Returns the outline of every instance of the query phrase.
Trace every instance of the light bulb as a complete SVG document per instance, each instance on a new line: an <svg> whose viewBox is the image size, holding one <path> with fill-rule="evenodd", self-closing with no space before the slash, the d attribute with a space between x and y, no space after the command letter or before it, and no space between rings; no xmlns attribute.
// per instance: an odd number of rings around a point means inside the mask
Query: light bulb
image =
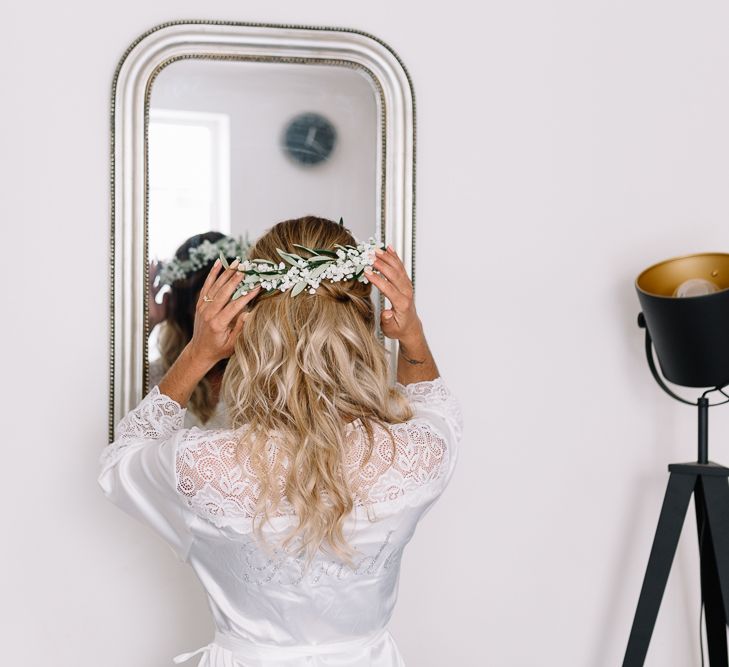
<svg viewBox="0 0 729 667"><path fill-rule="evenodd" d="M680 298L701 296L711 294L720 290L719 286L712 281L700 278L693 278L685 281L678 286L674 292L673 296Z"/></svg>

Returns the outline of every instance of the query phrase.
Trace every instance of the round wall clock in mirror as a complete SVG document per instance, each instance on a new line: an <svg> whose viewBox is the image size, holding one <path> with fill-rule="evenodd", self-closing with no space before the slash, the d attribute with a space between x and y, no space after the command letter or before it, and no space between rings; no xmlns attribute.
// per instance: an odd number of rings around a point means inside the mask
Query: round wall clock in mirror
<svg viewBox="0 0 729 667"><path fill-rule="evenodd" d="M162 345L160 330L165 330L165 286L160 280L161 268L195 239L208 239L211 244L246 238L254 241L277 222L310 214L337 220L343 217L351 234L362 242L371 236L395 249L414 281L415 117L413 90L407 71L394 50L372 35L349 28L195 21L165 23L148 31L130 45L116 69L112 85L111 224L111 320L109 440L113 440L114 425L147 394L159 368L169 361L169 345ZM382 335L378 328L378 336L391 353L393 378L397 369L396 344ZM378 289L372 293L377 318L386 304Z"/></svg>
<svg viewBox="0 0 729 667"><path fill-rule="evenodd" d="M326 161L330 156L336 144L337 133L333 124L321 114L315 113L301 113L292 119L285 129L283 144L288 155L297 162L306 165L315 165Z"/></svg>

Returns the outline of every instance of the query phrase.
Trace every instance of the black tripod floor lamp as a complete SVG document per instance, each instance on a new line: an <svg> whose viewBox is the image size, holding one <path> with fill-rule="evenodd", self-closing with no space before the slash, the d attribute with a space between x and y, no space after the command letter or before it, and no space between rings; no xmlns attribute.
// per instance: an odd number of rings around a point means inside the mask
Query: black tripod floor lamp
<svg viewBox="0 0 729 667"><path fill-rule="evenodd" d="M637 322L645 331L645 350L650 369L658 385L676 400L698 407L698 454L696 462L676 463L668 465L670 475L622 667L643 667L691 496L694 495L699 545L701 593L706 613L706 632L710 667L728 667L726 626L729 610L729 469L708 460L708 422L709 408L729 402L729 254L707 253L671 259L646 269L635 281L642 310ZM659 373L653 355L654 347L663 375L670 382L684 387L707 388L695 402L681 397L669 387ZM719 397L715 403L709 403L711 393Z"/></svg>

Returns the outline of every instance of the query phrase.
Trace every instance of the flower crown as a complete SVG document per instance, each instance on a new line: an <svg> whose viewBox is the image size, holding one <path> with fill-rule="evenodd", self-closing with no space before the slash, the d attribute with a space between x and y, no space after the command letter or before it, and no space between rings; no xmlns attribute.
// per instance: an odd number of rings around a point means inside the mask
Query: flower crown
<svg viewBox="0 0 729 667"><path fill-rule="evenodd" d="M170 285L174 282L185 278L196 271L200 270L217 258L219 254L229 257L240 257L246 255L251 245L246 231L246 239L227 236L222 237L213 243L207 239L198 245L189 249L187 259L181 260L175 257L163 265L159 272L159 285Z"/></svg>
<svg viewBox="0 0 729 667"><path fill-rule="evenodd" d="M373 265L376 258L375 247L384 248L384 243L375 241L374 237L369 237L368 241L355 245L334 244L336 251L319 248L311 248L298 244L293 245L309 253L309 257L304 258L298 254L285 252L279 248L275 249L284 260L277 264L268 259L242 259L235 270L246 273L245 277L232 296L233 300L238 299L260 284L263 290L268 291L278 290L282 292L290 290L292 298L309 286L308 292L314 294L322 280L328 279L332 282L355 279L359 282L369 282L363 268ZM221 250L220 255L221 262L227 270L229 265ZM340 217L339 225L343 227L343 221Z"/></svg>

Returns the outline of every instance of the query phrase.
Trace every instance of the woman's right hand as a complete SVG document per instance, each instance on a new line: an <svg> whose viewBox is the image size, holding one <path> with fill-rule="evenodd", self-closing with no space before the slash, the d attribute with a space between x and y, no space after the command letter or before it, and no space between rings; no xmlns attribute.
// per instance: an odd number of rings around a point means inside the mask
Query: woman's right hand
<svg viewBox="0 0 729 667"><path fill-rule="evenodd" d="M414 288L402 262L389 244L386 251L379 248L375 248L376 258L372 267L381 273L378 274L366 267L365 274L370 282L379 289L390 302L393 308L384 310L381 314L381 327L383 334L389 338L407 342L417 340L423 336L423 327L415 308L414 297Z"/></svg>

